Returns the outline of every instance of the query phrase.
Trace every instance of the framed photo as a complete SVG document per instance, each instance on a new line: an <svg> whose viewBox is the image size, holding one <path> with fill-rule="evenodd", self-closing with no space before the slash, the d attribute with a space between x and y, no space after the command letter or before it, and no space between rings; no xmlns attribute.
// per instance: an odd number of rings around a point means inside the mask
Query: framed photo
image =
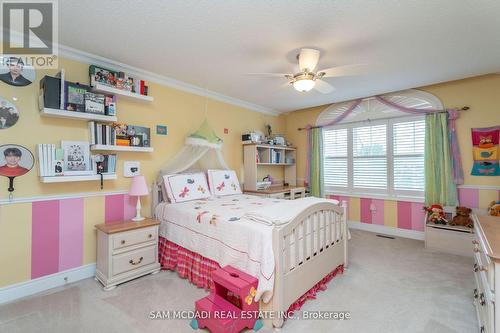
<svg viewBox="0 0 500 333"><path fill-rule="evenodd" d="M7 84L14 86L22 87L30 85L36 78L36 74L34 68L30 66L25 65L24 61L19 57L10 56L6 57L0 57L0 80Z"/></svg>
<svg viewBox="0 0 500 333"><path fill-rule="evenodd" d="M7 100L0 97L0 130L9 128L16 124L19 118L19 113L16 107L11 103Z"/></svg>
<svg viewBox="0 0 500 333"><path fill-rule="evenodd" d="M65 175L92 175L93 173L91 166L90 157L90 151L89 142L83 141L61 141L61 147L63 150L64 158L63 171Z"/></svg>

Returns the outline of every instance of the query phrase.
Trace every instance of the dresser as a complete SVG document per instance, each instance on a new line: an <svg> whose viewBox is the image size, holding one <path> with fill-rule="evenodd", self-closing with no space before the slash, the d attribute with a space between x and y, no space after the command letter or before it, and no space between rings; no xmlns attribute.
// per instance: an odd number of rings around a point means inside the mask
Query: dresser
<svg viewBox="0 0 500 333"><path fill-rule="evenodd" d="M500 306L495 306L500 304L500 290L495 290L500 288L500 217L486 216L481 216L477 217L473 215L475 231L473 241L473 253L474 259L473 268L475 280L475 284L473 292L474 302L478 318L480 332L500 332Z"/></svg>
<svg viewBox="0 0 500 333"><path fill-rule="evenodd" d="M154 274L160 271L160 265L158 259L158 232L160 222L154 219L146 219L139 222L127 221L96 225L97 233L97 261L96 274L95 278L103 284L105 290L110 290L115 288L119 284L144 275L152 273Z"/></svg>

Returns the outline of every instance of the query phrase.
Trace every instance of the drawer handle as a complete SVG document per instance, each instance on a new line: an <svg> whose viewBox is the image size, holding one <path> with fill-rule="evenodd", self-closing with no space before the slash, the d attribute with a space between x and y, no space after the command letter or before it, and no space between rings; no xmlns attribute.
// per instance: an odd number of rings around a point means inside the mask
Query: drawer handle
<svg viewBox="0 0 500 333"><path fill-rule="evenodd" d="M148 238L152 238L153 236L154 235L150 234L149 233Z"/></svg>
<svg viewBox="0 0 500 333"><path fill-rule="evenodd" d="M474 289L473 293L474 299L477 299L479 295L478 294L478 289L476 289L478 288Z"/></svg>
<svg viewBox="0 0 500 333"><path fill-rule="evenodd" d="M121 240L121 244L123 245L127 242L125 240Z"/></svg>
<svg viewBox="0 0 500 333"><path fill-rule="evenodd" d="M129 262L131 265L136 265L140 264L143 260L143 257L139 257L141 258L136 262L134 262L132 258Z"/></svg>
<svg viewBox="0 0 500 333"><path fill-rule="evenodd" d="M480 327L480 333L484 333L485 332L485 328L484 325Z"/></svg>
<svg viewBox="0 0 500 333"><path fill-rule="evenodd" d="M479 245L479 242L476 240L472 240L472 244L477 245Z"/></svg>
<svg viewBox="0 0 500 333"><path fill-rule="evenodd" d="M475 246L477 247L474 247L473 252L477 253L481 251L480 250L479 247Z"/></svg>
<svg viewBox="0 0 500 333"><path fill-rule="evenodd" d="M476 264L478 263L474 264L473 269L474 272L478 272L479 268L478 264Z"/></svg>
<svg viewBox="0 0 500 333"><path fill-rule="evenodd" d="M480 305L483 306L486 304L484 293L481 293L479 298L480 300Z"/></svg>

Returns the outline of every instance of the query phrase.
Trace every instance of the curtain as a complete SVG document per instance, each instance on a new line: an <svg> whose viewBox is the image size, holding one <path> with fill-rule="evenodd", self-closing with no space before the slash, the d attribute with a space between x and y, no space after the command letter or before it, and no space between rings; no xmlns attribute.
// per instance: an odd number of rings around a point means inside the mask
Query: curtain
<svg viewBox="0 0 500 333"><path fill-rule="evenodd" d="M324 197L323 168L323 137L322 128L309 128L308 131L308 160L309 164L307 169L308 174L307 185L309 186L310 194L316 197Z"/></svg>
<svg viewBox="0 0 500 333"><path fill-rule="evenodd" d="M458 205L456 184L454 182L454 176L452 164L452 153L450 148L448 124L448 114L441 111L441 113L426 114L425 152L425 205L439 204L449 206L453 206Z"/></svg>

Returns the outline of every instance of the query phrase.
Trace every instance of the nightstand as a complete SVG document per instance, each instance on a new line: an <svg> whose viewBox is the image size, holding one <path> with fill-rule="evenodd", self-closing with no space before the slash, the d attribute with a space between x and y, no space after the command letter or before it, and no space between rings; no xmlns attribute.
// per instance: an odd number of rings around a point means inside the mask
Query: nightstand
<svg viewBox="0 0 500 333"><path fill-rule="evenodd" d="M115 288L119 284L144 275L150 274L154 274L160 271L160 265L158 259L158 232L160 222L154 219L146 219L139 222L127 221L96 225L97 233L97 266L95 278L104 285L104 290L110 290Z"/></svg>

